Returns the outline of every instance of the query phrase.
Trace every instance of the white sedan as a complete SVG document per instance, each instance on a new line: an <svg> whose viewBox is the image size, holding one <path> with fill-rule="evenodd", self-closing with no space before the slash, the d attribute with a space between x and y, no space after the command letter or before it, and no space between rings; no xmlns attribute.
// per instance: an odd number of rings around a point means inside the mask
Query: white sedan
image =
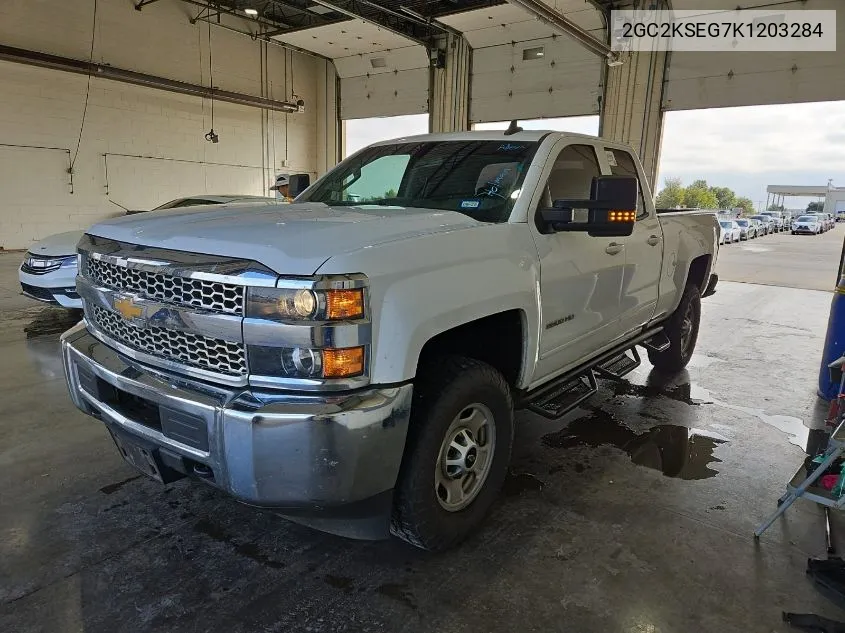
<svg viewBox="0 0 845 633"><path fill-rule="evenodd" d="M791 232L793 235L798 234L810 234L815 235L823 232L823 228L819 220L818 216L810 214L799 217L793 221Z"/></svg>
<svg viewBox="0 0 845 633"><path fill-rule="evenodd" d="M741 229L735 221L731 220L719 220L720 230L720 243L723 244L738 242L741 240Z"/></svg>
<svg viewBox="0 0 845 633"><path fill-rule="evenodd" d="M82 301L76 290L77 261L76 247L85 231L71 231L50 236L30 247L19 270L19 280L23 294L36 300L72 309L82 309ZM273 198L239 195L241 196L198 196L176 199L152 210L156 211L183 208L202 205L217 205L229 203L245 203L278 204L277 200ZM142 211L129 211L128 213L139 213Z"/></svg>

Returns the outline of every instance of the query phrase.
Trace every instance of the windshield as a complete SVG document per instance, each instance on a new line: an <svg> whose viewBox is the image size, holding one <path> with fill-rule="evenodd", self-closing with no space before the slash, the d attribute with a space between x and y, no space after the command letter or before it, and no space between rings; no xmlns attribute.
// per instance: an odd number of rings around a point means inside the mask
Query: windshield
<svg viewBox="0 0 845 633"><path fill-rule="evenodd" d="M731 222L725 221L720 221L720 224L723 228L728 229L732 228L732 226Z"/></svg>
<svg viewBox="0 0 845 633"><path fill-rule="evenodd" d="M816 216L806 215L798 218L797 222L816 222Z"/></svg>
<svg viewBox="0 0 845 633"><path fill-rule="evenodd" d="M749 221L747 220L736 220L737 225L738 224L742 227L747 227L749 223Z"/></svg>
<svg viewBox="0 0 845 633"><path fill-rule="evenodd" d="M484 222L503 222L508 219L528 167L537 148L538 142L468 141L403 143L370 147L342 162L296 202L320 202L334 206L379 205L389 207L423 208L455 211Z"/></svg>

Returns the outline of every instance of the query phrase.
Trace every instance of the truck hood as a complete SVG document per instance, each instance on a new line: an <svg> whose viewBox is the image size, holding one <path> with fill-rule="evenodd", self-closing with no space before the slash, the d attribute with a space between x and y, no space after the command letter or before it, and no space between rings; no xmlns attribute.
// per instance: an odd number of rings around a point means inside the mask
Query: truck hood
<svg viewBox="0 0 845 633"><path fill-rule="evenodd" d="M77 245L84 234L84 231L70 231L49 236L31 246L28 251L34 255L55 256L69 256L75 254Z"/></svg>
<svg viewBox="0 0 845 633"><path fill-rule="evenodd" d="M97 224L87 230L90 234L132 244L182 251L247 259L259 262L280 274L311 275L332 256L403 239L485 225L467 216L453 211L377 206L331 207L321 203L307 203L249 207L226 205L200 211L176 210L118 218Z"/></svg>

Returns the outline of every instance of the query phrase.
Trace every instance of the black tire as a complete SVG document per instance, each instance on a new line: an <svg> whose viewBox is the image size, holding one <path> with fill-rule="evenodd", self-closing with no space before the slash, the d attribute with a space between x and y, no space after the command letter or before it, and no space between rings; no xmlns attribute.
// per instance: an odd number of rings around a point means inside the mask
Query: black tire
<svg viewBox="0 0 845 633"><path fill-rule="evenodd" d="M507 382L497 370L485 363L465 357L447 356L421 367L415 383L414 398L405 450L395 490L391 523L391 533L419 548L430 551L442 551L454 546L475 531L482 522L499 494L508 472L513 435L513 402ZM465 409L476 403L484 405L492 415L495 432L489 467L475 497L462 509L452 511L444 509L435 486L436 469L440 467L441 448L451 425Z"/></svg>
<svg viewBox="0 0 845 633"><path fill-rule="evenodd" d="M701 311L700 294L699 289L693 284L688 284L685 289L679 305L665 325L664 330L670 341L670 346L664 351L660 352L648 350L649 359L656 370L666 374L674 374L685 368L692 356L696 345L699 328ZM688 317L690 320L688 333L684 336L685 327L684 323Z"/></svg>

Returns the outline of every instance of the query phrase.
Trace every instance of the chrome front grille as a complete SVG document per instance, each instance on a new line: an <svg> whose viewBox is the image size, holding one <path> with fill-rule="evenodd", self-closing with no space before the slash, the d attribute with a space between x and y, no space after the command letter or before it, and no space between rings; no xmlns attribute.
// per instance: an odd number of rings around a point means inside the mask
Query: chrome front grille
<svg viewBox="0 0 845 633"><path fill-rule="evenodd" d="M240 316L244 314L245 287L240 285L175 276L141 270L118 265L87 256L84 274L95 282L106 287L138 293L147 298L177 305L185 305Z"/></svg>
<svg viewBox="0 0 845 633"><path fill-rule="evenodd" d="M202 369L234 376L245 376L247 372L245 347L243 343L220 340L195 334L151 326L142 328L133 326L114 313L99 306L91 306L87 313L89 318L93 317L94 325L111 338L130 347L160 358L171 360Z"/></svg>

